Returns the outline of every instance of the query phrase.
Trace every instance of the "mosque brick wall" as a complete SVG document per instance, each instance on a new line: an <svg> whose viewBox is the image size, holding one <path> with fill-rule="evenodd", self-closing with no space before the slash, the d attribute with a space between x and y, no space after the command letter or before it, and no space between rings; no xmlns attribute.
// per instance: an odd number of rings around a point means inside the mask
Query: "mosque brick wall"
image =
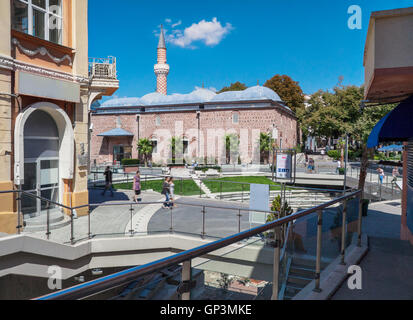
<svg viewBox="0 0 413 320"><path fill-rule="evenodd" d="M167 146L172 136L180 136L187 140L190 146L189 151L185 158L190 159L197 158L198 140L198 120L196 111L176 112L148 113L140 114L139 127L139 136L137 118L137 114L122 114L118 115L92 114L92 121L94 126L91 144L91 160L99 164L104 163L111 163L113 159L113 145L120 144L132 146L132 157L137 159L137 144L138 138L150 138L158 141L158 149L162 149L162 145ZM200 131L200 151L201 159L208 155L217 158L224 157L223 138L216 137L215 133L235 133L241 138L241 162L246 163L259 160L253 157L257 154L259 132L271 132L274 124L278 130L283 148L292 148L296 146L297 140L296 119L290 114L282 110L273 108L263 109L256 109L228 110L206 110L200 111L199 127ZM135 134L133 138L105 138L96 136L119 126L123 129ZM165 148L165 152L152 155L154 163L165 163L171 156L168 152L169 148ZM233 114L238 114L238 123L233 123ZM215 142L215 153L210 152L211 147Z"/></svg>

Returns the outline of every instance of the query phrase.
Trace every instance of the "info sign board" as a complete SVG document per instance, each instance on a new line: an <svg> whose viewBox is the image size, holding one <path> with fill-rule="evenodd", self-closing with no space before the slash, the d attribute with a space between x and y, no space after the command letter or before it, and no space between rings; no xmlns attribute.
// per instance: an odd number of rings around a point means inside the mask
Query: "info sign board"
<svg viewBox="0 0 413 320"><path fill-rule="evenodd" d="M257 224L266 224L267 213L265 212L255 211L258 210L269 211L270 201L270 194L269 185L265 184L250 184L250 205L249 222Z"/></svg>
<svg viewBox="0 0 413 320"><path fill-rule="evenodd" d="M291 154L277 154L276 163L276 178L279 179L291 179L292 177L292 158Z"/></svg>

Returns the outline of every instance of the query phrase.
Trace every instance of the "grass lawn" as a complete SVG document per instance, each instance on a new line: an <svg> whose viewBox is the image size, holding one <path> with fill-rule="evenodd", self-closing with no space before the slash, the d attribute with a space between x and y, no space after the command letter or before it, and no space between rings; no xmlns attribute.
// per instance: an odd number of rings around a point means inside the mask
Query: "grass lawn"
<svg viewBox="0 0 413 320"><path fill-rule="evenodd" d="M265 177L259 176L241 176L237 177L227 177L223 178L211 179L209 180L217 180L213 181L203 180L204 184L210 189L212 193L217 193L221 192L221 183L222 185L222 192L233 192L250 191L250 183L257 184L266 184L270 185L270 190L280 190L280 185L276 183ZM231 182L239 182L237 183L226 183L230 181Z"/></svg>
<svg viewBox="0 0 413 320"><path fill-rule="evenodd" d="M193 180L183 180L175 179L174 184L175 182L175 194L180 195L188 196L193 195L200 195L200 190ZM152 180L146 181L142 178L141 183L142 190L146 190L151 189L157 192L161 193L162 190L163 180ZM114 189L132 190L132 182L128 183L113 184Z"/></svg>

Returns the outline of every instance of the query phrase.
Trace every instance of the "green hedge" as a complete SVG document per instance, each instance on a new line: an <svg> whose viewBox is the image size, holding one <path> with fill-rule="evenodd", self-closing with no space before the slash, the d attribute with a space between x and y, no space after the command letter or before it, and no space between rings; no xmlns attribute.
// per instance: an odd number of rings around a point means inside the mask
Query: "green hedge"
<svg viewBox="0 0 413 320"><path fill-rule="evenodd" d="M210 169L217 170L218 172L222 172L220 171L222 170L220 166L198 166L194 169L197 171L201 171L205 172Z"/></svg>
<svg viewBox="0 0 413 320"><path fill-rule="evenodd" d="M138 165L140 164L140 160L138 159L122 159L121 161L121 165L125 166L132 165Z"/></svg>
<svg viewBox="0 0 413 320"><path fill-rule="evenodd" d="M333 160L338 160L341 156L340 152L337 150L329 150L327 153L327 154L329 157L335 159Z"/></svg>

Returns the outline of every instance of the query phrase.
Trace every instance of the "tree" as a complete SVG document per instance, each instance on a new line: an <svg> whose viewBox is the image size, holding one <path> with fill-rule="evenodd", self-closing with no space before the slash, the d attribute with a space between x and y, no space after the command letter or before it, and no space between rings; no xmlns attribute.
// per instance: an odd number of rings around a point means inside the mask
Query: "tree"
<svg viewBox="0 0 413 320"><path fill-rule="evenodd" d="M271 89L277 93L282 101L285 102L288 107L297 115L305 108L304 101L305 101L303 92L298 82L291 80L293 79L286 75L275 75L270 79L265 82L264 86ZM299 121L296 128L297 143L300 144L301 143L300 128L301 126L300 121L300 117L297 116Z"/></svg>
<svg viewBox="0 0 413 320"><path fill-rule="evenodd" d="M229 164L234 157L238 156L239 152L239 143L240 143L238 135L234 133L230 133L232 134L226 134L224 137L225 141L226 155L226 163Z"/></svg>
<svg viewBox="0 0 413 320"><path fill-rule="evenodd" d="M138 151L140 155L143 155L144 159L145 166L147 166L148 159L150 155L151 155L153 150L153 146L152 141L151 141L147 138L143 138L138 140Z"/></svg>
<svg viewBox="0 0 413 320"><path fill-rule="evenodd" d="M182 159L183 157L183 140L179 137L172 137L170 141L172 156L172 163L175 164L176 162L176 158Z"/></svg>
<svg viewBox="0 0 413 320"><path fill-rule="evenodd" d="M342 86L342 78L336 87L330 92L321 90L313 94L309 102L309 106L305 109L298 112L299 119L300 117L304 135L310 134L309 129L311 127L311 135L319 137L338 138L342 137L347 134L361 146L362 154L359 185L359 189L364 190L365 180L367 172L369 153L366 144L369 134L378 121L394 108L396 105L384 105L366 108L362 112L360 106L361 102L364 98L364 86L359 87L354 85L346 86Z"/></svg>
<svg viewBox="0 0 413 320"><path fill-rule="evenodd" d="M272 145L273 141L274 141L269 133L260 133L259 141L260 149L260 155L264 162L267 161L268 163L270 151L272 149Z"/></svg>
<svg viewBox="0 0 413 320"><path fill-rule="evenodd" d="M246 89L247 89L247 87L246 85L242 83L237 81L238 82L232 83L229 87L225 87L221 89L218 93L220 93L230 91L242 91Z"/></svg>
<svg viewBox="0 0 413 320"><path fill-rule="evenodd" d="M281 100L285 102L287 106L291 108L293 112L297 113L297 111L304 108L304 95L302 90L298 82L291 80L293 79L286 75L275 75L270 79L265 82L264 86L271 89L277 93L281 99Z"/></svg>
<svg viewBox="0 0 413 320"><path fill-rule="evenodd" d="M370 134L372 130L377 123L382 118L387 114L393 110L397 106L394 104L390 104L388 105L384 105L364 108L363 110L359 112L359 117L354 124L352 131L352 135L360 142L362 151L362 155L360 171L360 175L358 187L359 190L364 190L365 182L366 177L367 173L369 154L369 150L367 148L367 141Z"/></svg>

